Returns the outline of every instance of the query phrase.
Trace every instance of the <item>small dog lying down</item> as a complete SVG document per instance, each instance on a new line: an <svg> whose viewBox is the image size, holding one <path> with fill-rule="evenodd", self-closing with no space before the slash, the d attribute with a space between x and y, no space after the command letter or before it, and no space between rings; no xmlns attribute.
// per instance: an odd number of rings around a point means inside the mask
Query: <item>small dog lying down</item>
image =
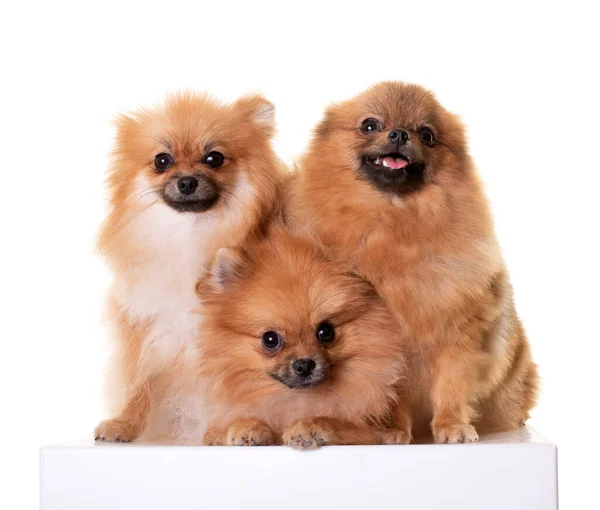
<svg viewBox="0 0 600 510"><path fill-rule="evenodd" d="M211 419L203 443L210 445L261 445L284 444L303 450L327 444L360 444L407 443L410 438L392 427L391 418L395 412L398 389L404 372L404 363L397 322L369 283L330 261L311 243L275 227L268 237L248 243L243 249L223 248L218 252L210 273L199 281L197 288L203 304L201 379L206 392Z"/></svg>

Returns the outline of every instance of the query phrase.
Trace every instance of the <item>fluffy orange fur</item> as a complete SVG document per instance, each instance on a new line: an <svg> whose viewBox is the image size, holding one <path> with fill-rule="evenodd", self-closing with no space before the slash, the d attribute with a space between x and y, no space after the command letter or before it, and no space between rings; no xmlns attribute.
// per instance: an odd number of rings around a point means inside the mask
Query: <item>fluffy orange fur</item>
<svg viewBox="0 0 600 510"><path fill-rule="evenodd" d="M269 144L274 127L274 106L259 95L244 97L232 104L223 104L207 96L184 93L170 97L158 108L119 117L113 164L109 174L110 210L101 230L98 246L115 275L109 299L109 316L115 328L115 352L110 365L111 409L114 417L99 424L95 431L95 438L112 441L130 441L139 438L201 440L203 428L203 401L196 370L198 359L197 339L202 316L195 292L195 285L218 250L225 246L235 246L262 229L277 207L278 187L284 170ZM198 186L186 189L181 178L192 179Z"/></svg>
<svg viewBox="0 0 600 510"><path fill-rule="evenodd" d="M200 374L208 396L211 420L204 440L206 444L229 445L285 444L298 448L312 448L325 444L405 443L409 439L400 431L389 428L404 370L402 346L395 319L369 283L328 260L312 243L275 226L266 239L253 240L242 248L220 250L210 273L198 285L205 316L202 331ZM328 374L311 386L295 387L285 383L294 361L311 358ZM323 321L335 327L335 339L330 345L318 341L316 331ZM279 333L282 343L273 353L260 342L266 331Z"/></svg>
<svg viewBox="0 0 600 510"><path fill-rule="evenodd" d="M493 229L488 205L467 148L464 129L457 117L445 110L429 91L415 85L391 82L378 84L353 99L330 106L318 127L308 151L299 164L298 174L291 179L285 219L294 229L312 234L335 259L368 278L391 309L409 338L407 384L399 399L407 401L411 412L403 418L406 435L422 436L431 432L438 443L470 442L478 439L477 431L496 431L521 427L536 399L538 376L520 320L515 312L511 288ZM408 162L404 169L381 166L384 155L394 152L399 167Z"/></svg>

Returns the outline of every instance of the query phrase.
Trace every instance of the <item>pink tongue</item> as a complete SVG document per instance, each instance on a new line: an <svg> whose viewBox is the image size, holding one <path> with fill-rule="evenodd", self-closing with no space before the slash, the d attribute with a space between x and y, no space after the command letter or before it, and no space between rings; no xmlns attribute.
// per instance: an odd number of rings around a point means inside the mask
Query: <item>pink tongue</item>
<svg viewBox="0 0 600 510"><path fill-rule="evenodd" d="M408 165L407 161L401 158L385 157L382 162L383 165L389 168L395 169L399 169L403 168Z"/></svg>

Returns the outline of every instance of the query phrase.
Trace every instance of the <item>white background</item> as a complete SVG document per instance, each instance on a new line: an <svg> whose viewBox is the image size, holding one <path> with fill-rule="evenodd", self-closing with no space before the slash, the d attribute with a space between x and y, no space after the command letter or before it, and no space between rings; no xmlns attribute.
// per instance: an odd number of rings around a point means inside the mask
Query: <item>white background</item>
<svg viewBox="0 0 600 510"><path fill-rule="evenodd" d="M110 276L93 251L95 234L105 212L106 194L102 184L114 132L109 121L117 112L156 103L169 91L185 88L211 91L228 100L248 91L262 91L278 108L277 150L288 163L304 149L311 129L327 102L348 97L381 79L414 81L433 89L448 109L462 114L469 131L472 153L482 173L495 216L498 234L515 289L517 305L528 332L543 380L542 395L530 423L559 445L560 493L562 508L598 508L598 360L600 172L599 151L598 50L598 17L590 3L474 2L470 5L453 2L330 2L229 3L217 2L163 3L56 2L5 4L0 15L2 191L0 202L1 246L0 253L0 410L0 508L36 508L39 446L90 435L97 421L104 416L100 399L106 335L101 319L103 296Z"/></svg>

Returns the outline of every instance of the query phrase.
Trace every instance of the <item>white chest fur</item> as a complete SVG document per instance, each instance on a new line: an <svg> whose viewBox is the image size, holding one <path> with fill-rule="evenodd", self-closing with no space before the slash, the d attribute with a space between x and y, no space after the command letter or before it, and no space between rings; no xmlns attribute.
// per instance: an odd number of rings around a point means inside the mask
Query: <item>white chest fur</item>
<svg viewBox="0 0 600 510"><path fill-rule="evenodd" d="M158 357L157 362L167 362L183 350L192 348L198 336L200 323L199 302L195 292L195 284L205 271L211 255L206 248L218 223L218 218L210 214L179 213L160 202L151 205L135 215L127 227L128 240L135 248L135 259L126 275L114 282L115 295L122 308L126 310L131 321L150 325L149 335L144 344L144 354Z"/></svg>
<svg viewBox="0 0 600 510"><path fill-rule="evenodd" d="M116 278L113 289L116 299L132 321L151 325L149 334L144 346L145 358L157 357L157 362L167 362L184 351L195 352L201 320L200 304L195 292L195 283L207 270L216 249L215 237L238 227L243 220L243 214L254 197L252 186L245 177L239 179L236 195L238 199L215 209L202 213L182 213L173 210L154 194L146 192L152 187L143 174L137 180L131 200L135 204L123 230L122 242L128 244L132 259L125 273Z"/></svg>
<svg viewBox="0 0 600 510"><path fill-rule="evenodd" d="M136 376L142 379L167 367L176 359L190 366L195 366L200 352L202 314L201 304L195 291L196 281L205 274L220 243L217 238L235 242L237 237L232 231L241 232L248 219L243 217L255 197L254 190L246 178L242 177L238 183L237 200L223 204L215 210L202 213L181 213L173 210L153 193L147 193L151 186L144 177L139 177L131 199L134 206L123 227L121 242L126 243L131 260L126 261L126 271L120 271L113 284L113 295L132 323L147 325L147 333L144 339ZM159 420L178 421L176 436L197 435L202 396L189 388L182 393L179 385L180 390L169 394L159 415ZM187 416L195 417L188 426Z"/></svg>

